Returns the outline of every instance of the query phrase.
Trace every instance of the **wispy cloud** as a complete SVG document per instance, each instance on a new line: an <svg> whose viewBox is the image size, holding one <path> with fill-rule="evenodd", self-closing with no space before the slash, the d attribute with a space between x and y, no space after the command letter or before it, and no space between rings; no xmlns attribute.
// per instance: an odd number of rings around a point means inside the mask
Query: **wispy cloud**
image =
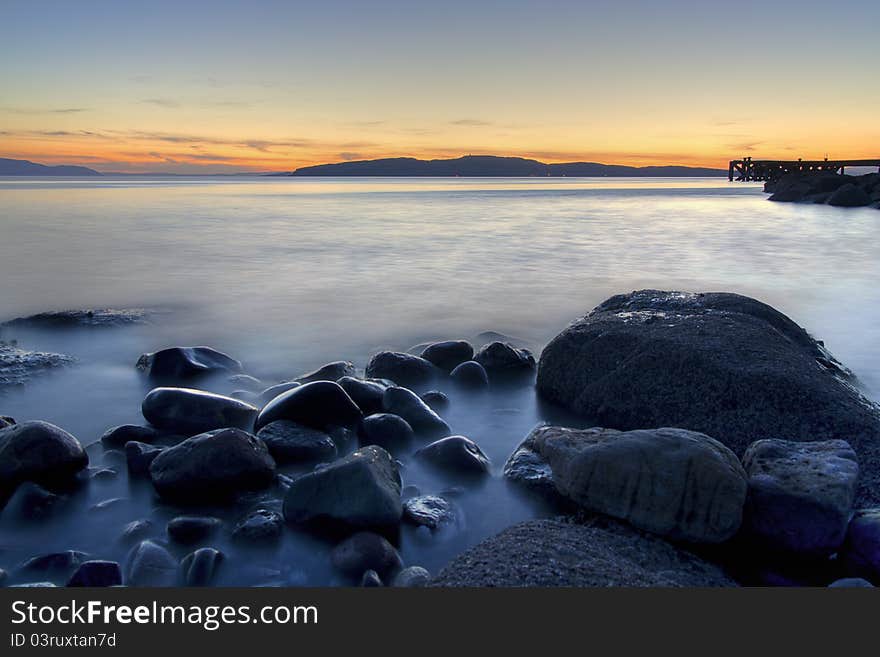
<svg viewBox="0 0 880 657"><path fill-rule="evenodd" d="M471 127L485 127L490 126L495 124L491 121L469 118L463 118L455 120L449 122L450 125L458 126Z"/></svg>
<svg viewBox="0 0 880 657"><path fill-rule="evenodd" d="M176 108L180 107L180 103L174 99L164 98L148 98L146 99L142 99L140 102L144 104L148 104L165 108Z"/></svg>
<svg viewBox="0 0 880 657"><path fill-rule="evenodd" d="M34 114L74 114L89 111L90 108L74 107L41 108L27 107L0 107L0 113L23 114L33 115Z"/></svg>

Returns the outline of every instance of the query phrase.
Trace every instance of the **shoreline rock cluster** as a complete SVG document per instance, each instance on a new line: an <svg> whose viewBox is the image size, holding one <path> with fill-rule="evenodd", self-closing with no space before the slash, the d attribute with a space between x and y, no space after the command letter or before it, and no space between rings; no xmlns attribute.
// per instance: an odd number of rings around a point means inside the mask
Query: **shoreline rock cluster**
<svg viewBox="0 0 880 657"><path fill-rule="evenodd" d="M776 180L766 182L764 186L765 193L770 193L770 201L822 204L838 207L864 207L868 206L880 209L880 173L872 173L859 176L845 175L828 172L799 172L787 174Z"/></svg>

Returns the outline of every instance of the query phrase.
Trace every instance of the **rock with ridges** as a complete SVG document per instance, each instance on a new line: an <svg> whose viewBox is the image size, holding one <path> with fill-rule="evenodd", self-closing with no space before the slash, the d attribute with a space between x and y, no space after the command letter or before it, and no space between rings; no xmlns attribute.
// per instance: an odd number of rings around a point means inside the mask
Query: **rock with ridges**
<svg viewBox="0 0 880 657"><path fill-rule="evenodd" d="M433 343L427 346L421 353L421 357L448 373L452 371L460 364L471 360L474 355L474 351L473 347L469 342L462 340L453 340Z"/></svg>
<svg viewBox="0 0 880 657"><path fill-rule="evenodd" d="M389 413L379 413L365 417L359 429L359 441L362 446L371 445L377 445L392 453L405 449L411 445L415 436L414 432L410 425L402 417Z"/></svg>
<svg viewBox="0 0 880 657"><path fill-rule="evenodd" d="M426 527L433 531L456 527L462 524L460 511L454 504L442 496L434 495L422 495L408 498L403 502L403 518L405 522L413 525Z"/></svg>
<svg viewBox="0 0 880 657"><path fill-rule="evenodd" d="M89 458L79 441L73 436L55 425L41 421L27 421L0 429L0 507L19 484L25 481L31 481L50 488L67 483L80 471L87 467Z"/></svg>
<svg viewBox="0 0 880 657"><path fill-rule="evenodd" d="M122 573L119 565L116 561L98 560L93 560L82 563L67 582L67 587L103 587L118 586L122 584Z"/></svg>
<svg viewBox="0 0 880 657"><path fill-rule="evenodd" d="M755 442L745 452L743 464L748 477L748 496L744 514L744 530L770 549L812 556L827 556L837 550L844 540L857 486L858 470L856 455L845 441L839 440L804 443L768 439Z"/></svg>
<svg viewBox="0 0 880 657"><path fill-rule="evenodd" d="M514 347L506 342L492 342L480 348L479 352L475 355L474 360L484 367L491 381L500 381L530 377L534 373L536 366L534 357L528 349Z"/></svg>
<svg viewBox="0 0 880 657"><path fill-rule="evenodd" d="M142 403L142 412L146 420L152 425L162 430L191 435L216 429L232 427L250 430L259 412L257 408L243 401L229 397L199 390L183 388L160 387L149 392Z"/></svg>
<svg viewBox="0 0 880 657"><path fill-rule="evenodd" d="M428 585L431 578L430 574L425 568L418 566L409 566L397 573L392 581L391 586L401 588L409 588L424 587Z"/></svg>
<svg viewBox="0 0 880 657"><path fill-rule="evenodd" d="M331 562L335 568L348 577L358 577L367 570L374 570L383 578L395 573L404 565L397 550L384 537L371 532L363 531L354 534L337 545L331 552Z"/></svg>
<svg viewBox="0 0 880 657"><path fill-rule="evenodd" d="M432 363L420 357L401 352L384 351L373 356L366 368L366 376L372 378L388 379L401 386L415 387L427 385L435 379L440 372Z"/></svg>
<svg viewBox="0 0 880 657"><path fill-rule="evenodd" d="M29 351L21 349L13 343L0 342L0 391L5 387L25 385L33 375L40 375L56 369L74 364L77 360L72 357L60 354Z"/></svg>
<svg viewBox="0 0 880 657"><path fill-rule="evenodd" d="M212 374L225 373L241 373L243 368L240 362L221 352L209 347L200 346L196 347L174 347L165 349L152 353L143 354L136 363L137 368L147 373L151 378L172 381L183 380Z"/></svg>
<svg viewBox="0 0 880 657"><path fill-rule="evenodd" d="M124 580L127 585L134 586L165 587L176 585L178 577L178 563L170 553L165 548L151 540L144 540L134 547L130 553L127 561Z"/></svg>
<svg viewBox="0 0 880 657"><path fill-rule="evenodd" d="M406 421L416 433L429 437L437 437L449 435L451 431L447 423L443 420L423 401L413 392L405 388L397 387L391 387L385 391L383 402L385 411L401 417Z"/></svg>
<svg viewBox="0 0 880 657"><path fill-rule="evenodd" d="M325 430L335 426L346 427L355 426L361 420L362 414L357 405L337 383L328 381L315 381L292 389L275 398L264 407L257 418L254 429L258 431L270 423L279 420L290 420L316 429Z"/></svg>
<svg viewBox="0 0 880 657"><path fill-rule="evenodd" d="M273 482L275 474L275 463L264 443L251 434L239 429L222 429L197 435L165 450L154 459L150 467L150 477L155 488L162 497L186 503L207 501L214 502L224 502L243 492L265 488Z"/></svg>
<svg viewBox="0 0 880 657"><path fill-rule="evenodd" d="M266 425L258 431L257 437L264 442L277 463L290 463L324 461L333 460L337 454L337 446L328 433L288 420L277 420Z"/></svg>
<svg viewBox="0 0 880 657"><path fill-rule="evenodd" d="M476 443L463 436L450 436L436 441L420 449L415 453L416 457L434 467L459 475L484 475L490 472L490 462L488 458Z"/></svg>
<svg viewBox="0 0 880 657"><path fill-rule="evenodd" d="M530 450L550 467L554 487L563 497L588 510L626 520L635 527L677 540L695 542L718 543L731 538L740 527L747 487L745 474L736 456L719 442L705 435L680 429L667 428L622 432L611 429L595 428L582 430L549 426L533 429L517 451Z"/></svg>

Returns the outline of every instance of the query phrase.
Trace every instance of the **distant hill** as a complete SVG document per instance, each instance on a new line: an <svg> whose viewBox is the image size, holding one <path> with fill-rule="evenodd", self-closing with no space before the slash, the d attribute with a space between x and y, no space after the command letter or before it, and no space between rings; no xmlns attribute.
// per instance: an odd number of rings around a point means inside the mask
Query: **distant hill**
<svg viewBox="0 0 880 657"><path fill-rule="evenodd" d="M535 160L516 157L469 156L451 159L421 160L407 157L345 162L332 164L318 165L300 168L288 175L297 176L380 176L399 177L414 176L437 177L608 177L704 177L727 176L727 169L678 166L655 166L635 167L587 162L548 164Z"/></svg>
<svg viewBox="0 0 880 657"><path fill-rule="evenodd" d="M0 158L0 176L98 176L103 175L98 172L87 167L66 165L50 166L40 164L24 160Z"/></svg>

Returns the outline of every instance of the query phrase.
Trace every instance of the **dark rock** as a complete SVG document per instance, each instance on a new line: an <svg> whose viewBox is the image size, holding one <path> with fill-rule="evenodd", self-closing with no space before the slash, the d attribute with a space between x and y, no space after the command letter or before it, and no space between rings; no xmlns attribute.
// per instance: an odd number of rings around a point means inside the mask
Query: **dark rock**
<svg viewBox="0 0 880 657"><path fill-rule="evenodd" d="M458 385L468 388L477 389L484 389L489 387L489 380L487 372L481 364L475 361L466 361L453 369L450 375L451 379Z"/></svg>
<svg viewBox="0 0 880 657"><path fill-rule="evenodd" d="M592 524L586 525L558 520L533 520L516 525L486 540L455 558L430 583L434 586L461 587L545 587L549 586L582 587L682 587L737 586L719 568L658 538L640 532L620 523L599 519Z"/></svg>
<svg viewBox="0 0 880 657"><path fill-rule="evenodd" d="M284 521L282 515L272 510L259 508L251 512L236 525L232 532L233 540L250 543L271 543L280 539L282 534Z"/></svg>
<svg viewBox="0 0 880 657"><path fill-rule="evenodd" d="M63 551L37 555L27 560L19 566L19 572L26 574L38 573L49 578L66 578L84 562L89 559L89 555L83 552L74 550L67 550Z"/></svg>
<svg viewBox="0 0 880 657"><path fill-rule="evenodd" d="M98 481L109 481L114 479L118 476L118 472L114 468L100 467L88 467L88 475L91 480Z"/></svg>
<svg viewBox="0 0 880 657"><path fill-rule="evenodd" d="M0 587L3 587L7 584L9 577L8 573L4 569L0 568Z"/></svg>
<svg viewBox="0 0 880 657"><path fill-rule="evenodd" d="M424 587L428 585L431 578L430 574L425 568L418 566L410 566L403 569L397 573L392 581L391 586L401 588L411 588Z"/></svg>
<svg viewBox="0 0 880 657"><path fill-rule="evenodd" d="M121 426L108 428L101 437L101 444L107 447L123 447L129 440L135 440L141 443L154 443L159 437L159 432L151 427L142 427L135 424L124 424Z"/></svg>
<svg viewBox="0 0 880 657"><path fill-rule="evenodd" d="M6 387L19 386L26 384L33 376L42 374L56 369L74 364L77 360L69 356L54 353L27 351L19 348L13 344L0 341L0 390Z"/></svg>
<svg viewBox="0 0 880 657"><path fill-rule="evenodd" d="M257 406L262 405L260 394L244 390L233 390L229 395L230 397Z"/></svg>
<svg viewBox="0 0 880 657"><path fill-rule="evenodd" d="M154 523L148 519L140 519L128 523L124 526L119 541L124 544L128 544L142 540L154 532Z"/></svg>
<svg viewBox="0 0 880 657"><path fill-rule="evenodd" d="M45 312L34 315L14 319L3 323L1 327L18 328L57 329L83 327L96 328L115 327L148 323L148 310L137 308L126 309L87 309Z"/></svg>
<svg viewBox="0 0 880 657"><path fill-rule="evenodd" d="M294 381L277 384L263 390L258 397L258 405L263 406L282 394L301 385L299 382Z"/></svg>
<svg viewBox="0 0 880 657"><path fill-rule="evenodd" d="M191 587L200 587L209 586L213 581L220 566L224 559L224 555L219 551L210 547L203 547L185 556L181 562L181 572L184 585Z"/></svg>
<svg viewBox="0 0 880 657"><path fill-rule="evenodd" d="M429 437L437 437L449 435L451 431L447 423L443 420L424 402L413 392L405 388L393 387L385 391L383 402L385 411L401 417L406 421L416 433Z"/></svg>
<svg viewBox="0 0 880 657"><path fill-rule="evenodd" d="M812 188L808 182L804 181L794 181L779 186L775 192L770 196L769 200L776 202L799 202L803 200L812 193Z"/></svg>
<svg viewBox="0 0 880 657"><path fill-rule="evenodd" d="M165 498L182 502L222 502L233 498L244 491L257 490L267 487L273 482L275 474L275 463L264 443L253 435L239 429L220 429L195 436L165 450L154 459L150 467L150 477L158 493Z"/></svg>
<svg viewBox="0 0 880 657"><path fill-rule="evenodd" d="M283 512L286 521L292 525L313 524L325 524L333 527L354 530L365 528L382 528L398 526L402 511L400 492L401 482L396 463L386 451L376 446L368 446L324 467L296 478L285 495Z"/></svg>
<svg viewBox="0 0 880 657"><path fill-rule="evenodd" d="M384 585L381 578L375 570L367 570L363 575L361 579L360 586L369 588L376 587L383 587Z"/></svg>
<svg viewBox="0 0 880 657"><path fill-rule="evenodd" d="M397 550L384 537L371 532L363 531L354 534L337 545L331 552L331 561L334 567L343 574L352 578L358 577L367 570L373 570L382 578L392 575L402 568L403 562Z"/></svg>
<svg viewBox="0 0 880 657"><path fill-rule="evenodd" d="M48 491L37 484L30 482L25 482L19 485L7 503L5 509L0 509L3 515L25 521L32 521L45 519L58 509L59 504L64 498Z"/></svg>
<svg viewBox="0 0 880 657"><path fill-rule="evenodd" d="M491 381L513 380L530 377L534 373L536 366L534 357L528 349L522 348L516 348L505 342L492 342L482 347L474 358L486 371Z"/></svg>
<svg viewBox="0 0 880 657"><path fill-rule="evenodd" d="M27 421L0 429L0 507L18 485L26 481L31 481L51 489L68 482L80 471L88 466L88 456L80 443L75 437L56 426L42 421Z"/></svg>
<svg viewBox="0 0 880 657"><path fill-rule="evenodd" d="M190 545L205 541L214 536L224 523L218 518L207 516L178 516L169 521L166 526L166 532L171 539L179 544Z"/></svg>
<svg viewBox="0 0 880 657"><path fill-rule="evenodd" d="M99 513L116 508L123 503L128 501L128 498L118 497L113 498L109 498L101 501L93 505L89 508L89 512L94 513Z"/></svg>
<svg viewBox="0 0 880 657"><path fill-rule="evenodd" d="M67 587L102 587L117 586L122 584L122 573L119 565L116 561L96 560L92 560L82 563L67 582Z"/></svg>
<svg viewBox="0 0 880 657"><path fill-rule="evenodd" d="M301 384L304 384L316 381L330 381L335 382L340 378L353 376L357 373L354 364L348 361L336 361L327 364L321 367L316 370L300 376L294 379Z"/></svg>
<svg viewBox="0 0 880 657"><path fill-rule="evenodd" d="M259 430L256 436L265 443L275 461L280 464L285 463L310 462L333 460L337 454L337 447L330 435L322 431L288 420L277 420L268 424Z"/></svg>
<svg viewBox="0 0 880 657"><path fill-rule="evenodd" d="M628 522L638 528L676 540L705 543L720 543L732 537L740 527L746 495L746 477L736 455L717 441L700 433L668 428L622 432L610 429L595 428L582 430L548 426L533 429L516 452L530 451L549 466L553 486L563 497L590 511L602 513Z"/></svg>
<svg viewBox="0 0 880 657"><path fill-rule="evenodd" d="M484 475L489 473L490 469L489 459L475 442L463 436L450 436L433 442L417 451L414 456L435 467L457 475Z"/></svg>
<svg viewBox="0 0 880 657"><path fill-rule="evenodd" d="M388 379L402 386L417 387L428 385L436 378L440 372L432 363L420 357L400 352L393 352L385 351L377 354L371 359L366 369L366 377Z"/></svg>
<svg viewBox="0 0 880 657"><path fill-rule="evenodd" d="M238 361L223 353L208 347L172 347L152 353L142 354L137 363L137 368L145 372L152 378L164 381L174 381L190 379L211 374L226 373L242 373L242 364Z"/></svg>
<svg viewBox="0 0 880 657"><path fill-rule="evenodd" d="M871 197L864 189L851 183L847 183L833 192L827 201L828 205L840 207L862 207L871 204Z"/></svg>
<svg viewBox="0 0 880 657"><path fill-rule="evenodd" d="M415 435L413 430L407 422L399 416L388 413L380 413L367 416L359 429L359 437L361 446L372 445L377 445L392 453L399 451L408 447L412 444Z"/></svg>
<svg viewBox="0 0 880 657"><path fill-rule="evenodd" d="M426 347L421 353L421 357L447 373L451 372L460 364L471 360L474 355L474 350L471 344L462 340L456 341L446 341L433 343Z"/></svg>
<svg viewBox="0 0 880 657"><path fill-rule="evenodd" d="M216 429L232 427L250 430L259 412L257 408L240 400L213 393L193 389L161 387L153 390L147 395L142 404L142 413L149 423L163 430L191 435Z"/></svg>
<svg viewBox="0 0 880 657"><path fill-rule="evenodd" d="M856 455L845 441L839 440L804 443L768 439L755 442L745 452L743 462L748 478L748 496L744 514L744 531L770 549L810 556L829 556L843 543L855 495L858 476Z"/></svg>
<svg viewBox="0 0 880 657"><path fill-rule="evenodd" d="M830 588L874 588L874 585L870 582L862 578L844 578L835 581L827 586Z"/></svg>
<svg viewBox="0 0 880 657"><path fill-rule="evenodd" d="M290 420L316 429L325 430L332 426L355 426L363 416L357 405L337 383L328 381L315 381L290 390L275 398L264 407L257 418L255 427L258 431L270 423L279 420Z"/></svg>
<svg viewBox="0 0 880 657"><path fill-rule="evenodd" d="M149 475L149 469L153 461L165 448L155 446L136 441L128 441L125 445L125 452L128 471L130 476L135 477L144 477Z"/></svg>
<svg viewBox="0 0 880 657"><path fill-rule="evenodd" d="M253 393L259 392L265 388L264 383L255 377L245 374L235 374L227 378L227 382L233 386L247 391Z"/></svg>
<svg viewBox="0 0 880 657"><path fill-rule="evenodd" d="M9 416L0 416L0 429L16 424L15 419Z"/></svg>
<svg viewBox="0 0 880 657"><path fill-rule="evenodd" d="M382 412L383 408L383 400L384 392L389 386L377 380L368 381L349 376L339 378L337 382L358 406L364 415L369 415Z"/></svg>
<svg viewBox="0 0 880 657"><path fill-rule="evenodd" d="M143 540L129 552L124 579L126 584L132 586L166 587L176 585L178 577L178 563L170 553L162 546L151 540Z"/></svg>
<svg viewBox="0 0 880 657"><path fill-rule="evenodd" d="M840 555L848 571L853 574L865 577L880 584L880 508L857 510L849 523L845 541Z"/></svg>
<svg viewBox="0 0 880 657"><path fill-rule="evenodd" d="M847 439L858 454L861 470L859 502L880 502L880 409L857 392L852 375L798 325L769 306L743 296L725 293L695 294L646 290L611 298L554 338L542 352L536 386L541 396L587 418L593 424L625 430L652 427L674 426L708 434L740 455L751 442L767 437L800 441Z"/></svg>
<svg viewBox="0 0 880 657"><path fill-rule="evenodd" d="M443 392L436 390L424 392L420 397L425 404L434 411L438 413L447 409L449 405L449 397Z"/></svg>
<svg viewBox="0 0 880 657"><path fill-rule="evenodd" d="M461 524L460 512L454 504L445 498L437 495L426 495L408 498L403 504L403 521L416 526L423 526L433 531L456 527Z"/></svg>

